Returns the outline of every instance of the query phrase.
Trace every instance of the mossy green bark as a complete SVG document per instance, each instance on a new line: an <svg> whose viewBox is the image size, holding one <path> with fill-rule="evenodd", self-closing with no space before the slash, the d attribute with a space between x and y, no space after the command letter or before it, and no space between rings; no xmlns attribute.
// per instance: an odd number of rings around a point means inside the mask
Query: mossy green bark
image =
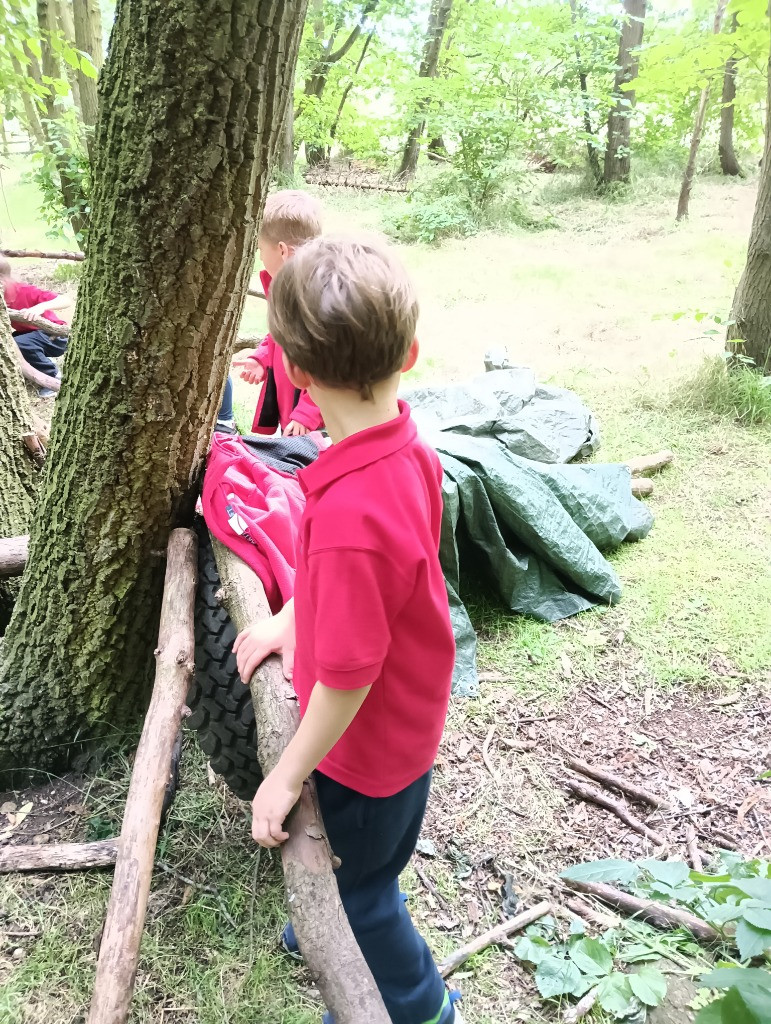
<svg viewBox="0 0 771 1024"><path fill-rule="evenodd" d="M74 328L42 483L41 502L30 540L30 562L0 654L0 768L61 766L75 741L125 722L142 707L157 629L165 546L170 528L189 522L253 262L255 235L294 71L306 0L281 2L245 0L120 0L100 87L90 233Z"/></svg>
<svg viewBox="0 0 771 1024"><path fill-rule="evenodd" d="M28 395L16 353L4 299L0 288L0 537L16 536L28 533L33 516L36 498L38 477L34 464L22 440L23 435L32 431L32 413ZM21 583L18 579L0 580L0 633L7 623Z"/></svg>

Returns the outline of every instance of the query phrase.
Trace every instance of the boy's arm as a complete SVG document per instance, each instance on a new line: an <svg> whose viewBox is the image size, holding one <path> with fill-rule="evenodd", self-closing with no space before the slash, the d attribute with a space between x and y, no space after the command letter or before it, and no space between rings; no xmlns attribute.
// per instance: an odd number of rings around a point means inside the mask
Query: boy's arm
<svg viewBox="0 0 771 1024"><path fill-rule="evenodd" d="M325 686L320 680L313 688L307 708L296 734L287 746L278 763L259 788L252 805L253 811L252 834L255 841L263 847L276 847L286 840L289 834L283 830L283 823L300 796L304 781L323 759L342 736L357 714L370 690L370 685L354 689L337 689Z"/></svg>
<svg viewBox="0 0 771 1024"><path fill-rule="evenodd" d="M70 300L67 296L45 291L35 288L33 297L37 300L33 306L28 306L25 311L31 316L39 316L46 311L67 308L70 304Z"/></svg>
<svg viewBox="0 0 771 1024"><path fill-rule="evenodd" d="M239 368L241 378L252 384L259 384L264 380L266 368L271 364L274 342L270 335L266 336L255 351L245 359L234 361L232 365Z"/></svg>

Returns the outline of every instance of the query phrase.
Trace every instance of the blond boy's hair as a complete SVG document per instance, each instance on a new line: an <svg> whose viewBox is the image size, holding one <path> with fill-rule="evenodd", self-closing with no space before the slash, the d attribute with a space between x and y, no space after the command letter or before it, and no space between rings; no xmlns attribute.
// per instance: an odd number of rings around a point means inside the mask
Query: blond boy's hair
<svg viewBox="0 0 771 1024"><path fill-rule="evenodd" d="M298 246L321 235L321 205L317 199L302 190L281 190L269 196L266 201L259 236L275 246L282 242L289 246Z"/></svg>
<svg viewBox="0 0 771 1024"><path fill-rule="evenodd" d="M286 262L272 284L268 312L269 330L290 361L322 385L357 390L365 400L371 398L374 385L402 370L414 338L418 314L418 304L413 286L404 268L391 250L375 241L320 238L303 245L292 259Z"/></svg>

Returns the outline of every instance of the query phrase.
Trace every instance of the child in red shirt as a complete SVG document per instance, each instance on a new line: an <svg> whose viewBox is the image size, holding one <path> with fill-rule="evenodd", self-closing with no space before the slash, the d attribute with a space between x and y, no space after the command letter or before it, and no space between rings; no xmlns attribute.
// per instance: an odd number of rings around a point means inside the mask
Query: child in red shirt
<svg viewBox="0 0 771 1024"><path fill-rule="evenodd" d="M253 799L253 836L260 845L273 848L289 838L283 823L299 796L304 778L314 770L320 807L332 849L341 860L336 876L344 909L392 1020L401 1024L457 1024L460 1020L425 942L416 931L399 893L398 877L415 848L428 796L432 768L446 717L454 658L454 643L445 584L438 556L442 511L441 468L437 455L420 441L407 405L396 398L400 375L415 363L418 349L415 332L418 307L410 281L392 254L370 243L318 240L303 246L274 279L269 317L271 330L282 349L287 377L317 403L334 444L298 476L307 500L298 541L295 596L277 616L242 631L234 644L240 676L247 681L267 654L280 651L298 697L302 716L299 729ZM284 938L289 946L294 936L288 926Z"/></svg>
<svg viewBox="0 0 771 1024"><path fill-rule="evenodd" d="M269 332L252 356L233 364L241 369L241 377L250 383L263 385L252 427L253 433L274 434L279 425L284 436L303 435L322 427L322 419L318 408L304 389L296 388L289 378L284 367L281 349ZM297 190L281 190L267 199L258 238L258 248L265 269L259 275L267 299L272 279L300 245L321 235L321 206L310 194Z"/></svg>
<svg viewBox="0 0 771 1024"><path fill-rule="evenodd" d="M0 255L0 280L7 309L40 317L60 326L65 323L52 311L70 306L70 299L50 291L42 290L31 284L14 279L10 263L6 257ZM58 357L66 352L68 337L53 337L43 330L31 328L19 322L11 320L11 327L15 341L23 357L31 366L50 377L59 378L59 370L50 357ZM43 387L40 391L40 397L52 397L56 392Z"/></svg>

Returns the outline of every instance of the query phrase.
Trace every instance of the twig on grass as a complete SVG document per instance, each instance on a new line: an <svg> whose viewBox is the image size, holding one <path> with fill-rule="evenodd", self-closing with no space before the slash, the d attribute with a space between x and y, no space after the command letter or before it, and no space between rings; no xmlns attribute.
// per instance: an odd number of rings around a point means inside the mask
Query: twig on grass
<svg viewBox="0 0 771 1024"><path fill-rule="evenodd" d="M415 860L413 864L414 869L418 877L428 892L434 897L445 912L449 913L452 909L448 901L444 898L430 878L426 874L420 864Z"/></svg>
<svg viewBox="0 0 771 1024"><path fill-rule="evenodd" d="M702 872L704 867L702 856L697 844L696 832L693 823L689 822L686 826L686 845L691 864L694 870Z"/></svg>
<svg viewBox="0 0 771 1024"><path fill-rule="evenodd" d="M515 932L520 930L549 913L552 909L551 902L543 901L533 907L498 925L474 939L451 954L438 965L440 973L443 978L447 977L465 963L470 957L492 945L497 944Z"/></svg>
<svg viewBox="0 0 771 1024"><path fill-rule="evenodd" d="M587 801L592 802L612 812L631 829L648 839L657 846L665 846L665 840L663 836L651 829L643 822L628 810L626 806L596 789L572 779L565 779L565 784L574 794Z"/></svg>
<svg viewBox="0 0 771 1024"><path fill-rule="evenodd" d="M485 766L496 784L496 786L500 784L500 779L494 767L490 758L489 750L496 728L496 723L492 723L483 744L482 751L482 758Z"/></svg>
<svg viewBox="0 0 771 1024"><path fill-rule="evenodd" d="M671 809L671 805L664 799L657 796L640 786L606 769L596 767L569 753L566 760L569 767L580 774L618 790L631 798L645 803L655 808Z"/></svg>
<svg viewBox="0 0 771 1024"><path fill-rule="evenodd" d="M567 1010L563 1017L564 1024L574 1024L589 1014L593 1007L598 997L598 988L595 987L585 994L575 1006Z"/></svg>

